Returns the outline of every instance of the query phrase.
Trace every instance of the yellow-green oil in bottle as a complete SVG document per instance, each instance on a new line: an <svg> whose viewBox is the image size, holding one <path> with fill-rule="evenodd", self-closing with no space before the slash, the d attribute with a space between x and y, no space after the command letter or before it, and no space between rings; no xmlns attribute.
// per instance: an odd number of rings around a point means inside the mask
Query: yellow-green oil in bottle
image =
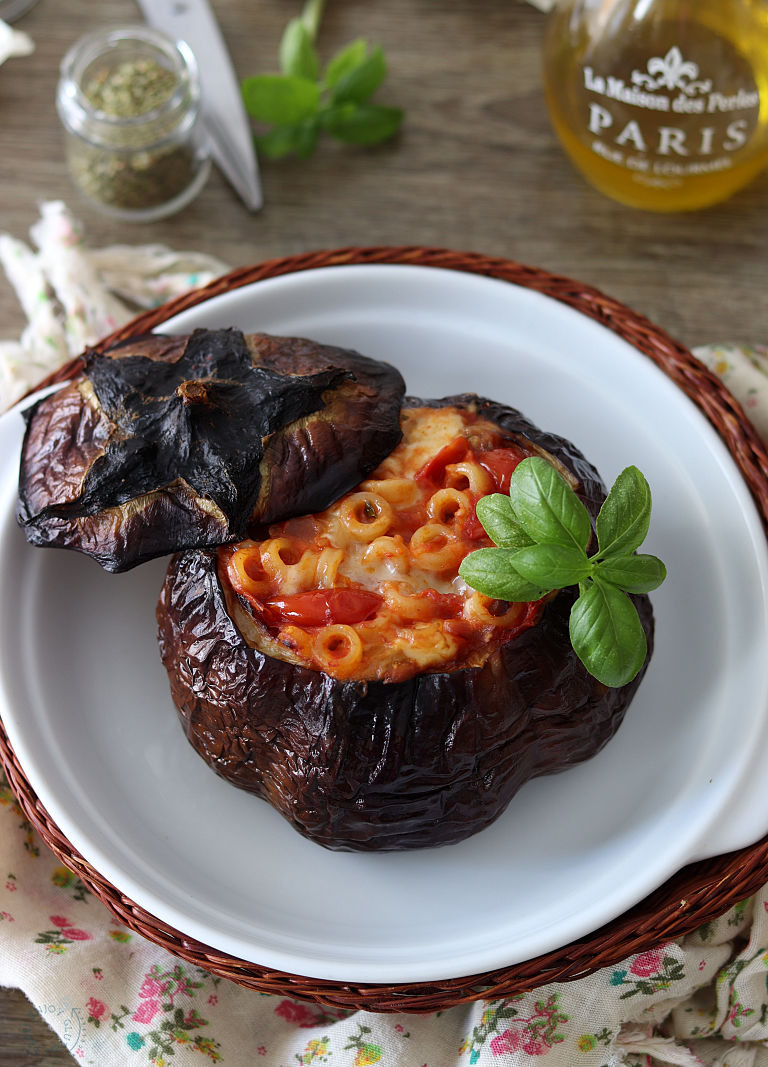
<svg viewBox="0 0 768 1067"><path fill-rule="evenodd" d="M562 0L549 17L544 44L545 91L553 126L570 158L587 179L603 193L629 206L664 212L695 210L725 199L754 178L768 163L768 0Z"/></svg>

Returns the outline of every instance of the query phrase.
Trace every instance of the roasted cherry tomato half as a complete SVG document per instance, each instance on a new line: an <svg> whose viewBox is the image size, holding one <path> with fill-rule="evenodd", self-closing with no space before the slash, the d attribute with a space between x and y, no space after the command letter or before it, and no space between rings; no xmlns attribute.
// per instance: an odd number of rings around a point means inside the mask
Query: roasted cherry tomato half
<svg viewBox="0 0 768 1067"><path fill-rule="evenodd" d="M375 593L363 590L343 589L330 589L305 592L267 600L263 605L263 613L268 622L275 624L290 622L296 625L308 627L338 624L353 624L362 622L374 615L383 601L382 597Z"/></svg>

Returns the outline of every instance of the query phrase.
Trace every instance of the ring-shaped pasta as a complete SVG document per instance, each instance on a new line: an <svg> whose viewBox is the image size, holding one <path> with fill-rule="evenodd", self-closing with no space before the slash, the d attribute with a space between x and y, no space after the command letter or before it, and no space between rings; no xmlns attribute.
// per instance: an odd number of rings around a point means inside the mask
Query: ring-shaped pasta
<svg viewBox="0 0 768 1067"><path fill-rule="evenodd" d="M344 550L328 547L324 547L321 552L317 561L315 579L317 588L324 589L333 589L336 582L338 568L344 558Z"/></svg>
<svg viewBox="0 0 768 1067"><path fill-rule="evenodd" d="M356 540L368 543L385 534L394 521L392 509L388 501L377 494L369 492L352 493L341 502L338 511L339 518L349 534Z"/></svg>
<svg viewBox="0 0 768 1067"><path fill-rule="evenodd" d="M457 540L451 528L437 523L427 523L417 529L412 536L409 545L411 553L417 560L419 567L429 570L440 571L459 564L465 553L465 548Z"/></svg>
<svg viewBox="0 0 768 1067"><path fill-rule="evenodd" d="M344 624L334 624L323 628L316 636L313 643L313 653L315 661L324 669L332 669L335 676L342 677L351 673L362 660L363 650L362 642L357 632L352 626Z"/></svg>
<svg viewBox="0 0 768 1067"><path fill-rule="evenodd" d="M370 492L382 497L390 503L397 506L406 507L416 503L419 498L419 488L410 478L392 478L383 479L370 479L361 483L360 489L365 492Z"/></svg>
<svg viewBox="0 0 768 1067"><path fill-rule="evenodd" d="M303 552L297 562L293 563L286 562L283 558L283 553L294 557L298 554L295 546L289 538L280 537L269 539L262 543L260 550L261 561L265 571L273 582L277 582L280 594L289 595L314 588L316 571L319 553L308 549Z"/></svg>
<svg viewBox="0 0 768 1067"><path fill-rule="evenodd" d="M394 582L385 582L381 588L388 608L403 620L425 622L432 620L434 615L434 605L427 597L404 593Z"/></svg>
<svg viewBox="0 0 768 1067"><path fill-rule="evenodd" d="M480 465L469 460L445 466L448 486L452 488L462 489L467 488L477 496L483 496L493 492L494 486L490 474Z"/></svg>
<svg viewBox="0 0 768 1067"><path fill-rule="evenodd" d="M271 591L271 586L262 564L258 543L251 541L245 541L239 545L236 551L232 553L227 562L227 571L231 584L237 593L259 599Z"/></svg>
<svg viewBox="0 0 768 1067"><path fill-rule="evenodd" d="M475 591L465 602L463 613L465 618L469 621L475 621L485 625L491 625L504 629L514 627L522 621L528 606L524 603L509 603L508 609L503 614L494 614L489 607L500 602Z"/></svg>
<svg viewBox="0 0 768 1067"><path fill-rule="evenodd" d="M391 573L395 571L405 573L410 570L411 557L401 535L385 536L377 538L369 544L362 556L363 566L375 568L382 567Z"/></svg>
<svg viewBox="0 0 768 1067"><path fill-rule="evenodd" d="M313 654L313 639L304 629L294 625L284 625L277 634L277 641L296 655L297 659L310 662Z"/></svg>
<svg viewBox="0 0 768 1067"><path fill-rule="evenodd" d="M276 578L281 575L288 566L294 565L301 559L292 541L284 536L266 539L260 546L260 555L264 569L270 577ZM283 558L284 553L289 559Z"/></svg>
<svg viewBox="0 0 768 1067"><path fill-rule="evenodd" d="M394 642L395 646L410 660L416 662L421 670L439 667L456 654L457 642L452 635L445 633L438 621L415 623L408 631L400 631Z"/></svg>
<svg viewBox="0 0 768 1067"><path fill-rule="evenodd" d="M427 503L427 513L432 520L442 525L449 526L462 523L469 515L471 511L471 502L466 493L454 488L445 488L434 493Z"/></svg>

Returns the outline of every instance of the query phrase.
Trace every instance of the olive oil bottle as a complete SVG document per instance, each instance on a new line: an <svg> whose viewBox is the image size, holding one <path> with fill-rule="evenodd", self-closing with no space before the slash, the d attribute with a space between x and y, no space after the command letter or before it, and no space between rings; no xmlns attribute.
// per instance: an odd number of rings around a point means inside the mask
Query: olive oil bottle
<svg viewBox="0 0 768 1067"><path fill-rule="evenodd" d="M694 210L722 201L751 180L768 164L768 0L560 0L548 21L544 49L545 90L553 126L571 160L597 189L626 205L663 212Z"/></svg>

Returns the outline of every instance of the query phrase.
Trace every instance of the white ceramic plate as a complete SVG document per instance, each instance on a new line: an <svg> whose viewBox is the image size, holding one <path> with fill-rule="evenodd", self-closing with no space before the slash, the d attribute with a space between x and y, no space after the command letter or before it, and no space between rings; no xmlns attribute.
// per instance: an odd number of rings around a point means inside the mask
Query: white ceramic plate
<svg viewBox="0 0 768 1067"><path fill-rule="evenodd" d="M654 516L646 549L665 559L670 578L654 596L658 650L618 735L597 758L566 773L526 784L497 824L464 843L432 851L379 855L333 854L303 839L265 803L220 781L191 749L179 727L155 641L154 605L165 569L162 560L115 577L79 554L31 549L15 526L13 511L21 417L13 412L0 421L3 526L0 547L0 710L13 746L42 802L77 849L108 879L152 914L208 945L265 966L319 978L355 982L416 982L472 974L527 959L584 935L635 903L688 861L752 843L768 829L766 714L768 706L767 546L753 502L727 450L695 406L645 357L592 320L538 293L488 278L421 268L370 265L303 273L257 283L194 308L166 324L167 333L228 326L306 337L355 348L398 365L412 394L438 397L469 389L518 406L541 427L568 437L596 464L609 484L626 464L638 464L654 489Z"/></svg>

